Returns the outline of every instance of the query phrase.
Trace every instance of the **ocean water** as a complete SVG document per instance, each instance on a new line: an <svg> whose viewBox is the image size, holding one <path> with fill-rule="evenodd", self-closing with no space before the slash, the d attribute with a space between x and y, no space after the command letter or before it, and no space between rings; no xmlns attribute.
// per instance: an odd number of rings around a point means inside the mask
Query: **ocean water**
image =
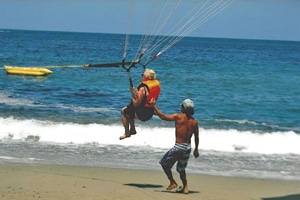
<svg viewBox="0 0 300 200"><path fill-rule="evenodd" d="M156 115L148 122L136 122L138 134L127 139L120 141L118 137L124 133L119 110L130 102L129 83L126 71L120 67L100 68L96 67L84 68L84 64L121 62L124 48L125 35L111 34L9 30L0 30L0 65L47 67L54 73L44 77L9 75L1 68L0 77L0 163L54 164L161 170L158 162L166 150L174 145L174 123L162 121ZM162 91L157 104L162 111L168 114L180 111L180 103L187 97L195 102L195 116L200 126L200 158L194 159L192 155L186 172L217 175L300 180L300 42L202 38L186 37L148 65L147 67L155 70L162 86ZM128 62L135 51L141 36L135 35L130 38L128 50ZM130 70L134 85L139 83L144 67L136 66Z"/></svg>

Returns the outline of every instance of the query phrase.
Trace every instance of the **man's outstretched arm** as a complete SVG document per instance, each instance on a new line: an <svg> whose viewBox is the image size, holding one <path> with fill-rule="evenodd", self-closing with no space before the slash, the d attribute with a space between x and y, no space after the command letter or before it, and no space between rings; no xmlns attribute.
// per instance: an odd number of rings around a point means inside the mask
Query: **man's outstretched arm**
<svg viewBox="0 0 300 200"><path fill-rule="evenodd" d="M171 121L175 121L176 119L177 114L166 115L161 111L160 110L156 105L155 103L156 103L154 98L153 97L150 101L150 103L153 107L156 113L162 120Z"/></svg>

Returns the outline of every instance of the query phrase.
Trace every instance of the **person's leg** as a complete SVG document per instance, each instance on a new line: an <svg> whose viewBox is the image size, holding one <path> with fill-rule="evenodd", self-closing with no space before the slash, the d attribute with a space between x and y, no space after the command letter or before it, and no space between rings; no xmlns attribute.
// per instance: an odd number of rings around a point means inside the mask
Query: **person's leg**
<svg viewBox="0 0 300 200"><path fill-rule="evenodd" d="M125 110L128 108L126 107L125 107L121 109L121 115L122 121L125 131L124 135L119 138L121 140L127 138L125 137L130 137L131 134L130 133L129 128L130 120L129 116L125 113Z"/></svg>
<svg viewBox="0 0 300 200"><path fill-rule="evenodd" d="M173 177L172 171L171 170L173 166L177 160L177 152L175 148L173 147L167 152L165 154L162 159L161 159L159 163L160 163L166 175L170 182L170 185L165 189L170 190L171 190L177 187L177 184Z"/></svg>
<svg viewBox="0 0 300 200"><path fill-rule="evenodd" d="M165 189L170 190L171 190L177 187L177 184L173 177L172 173L171 168L170 168L166 166L162 166L162 167L170 182L170 185Z"/></svg>
<svg viewBox="0 0 300 200"><path fill-rule="evenodd" d="M128 133L129 133L129 120L130 122L128 115L127 116L124 112L125 109L127 109L127 107L123 107L125 108L122 108L121 113L123 125L125 130L125 134Z"/></svg>
<svg viewBox="0 0 300 200"><path fill-rule="evenodd" d="M136 134L135 123L135 119L133 118L129 118L129 122L130 128L129 129L130 135L132 135ZM137 116L136 118L138 119Z"/></svg>
<svg viewBox="0 0 300 200"><path fill-rule="evenodd" d="M187 185L186 173L184 169L183 171L181 171L179 172L181 181L182 181L183 187L181 192L185 194L188 194L189 193Z"/></svg>
<svg viewBox="0 0 300 200"><path fill-rule="evenodd" d="M188 163L190 152L192 150L187 150L186 152L182 153L182 154L179 160L178 160L176 169L179 174L180 174L180 178L182 182L183 186L181 190L179 191L185 194L187 194L189 193L187 184L186 173L185 169L186 169Z"/></svg>

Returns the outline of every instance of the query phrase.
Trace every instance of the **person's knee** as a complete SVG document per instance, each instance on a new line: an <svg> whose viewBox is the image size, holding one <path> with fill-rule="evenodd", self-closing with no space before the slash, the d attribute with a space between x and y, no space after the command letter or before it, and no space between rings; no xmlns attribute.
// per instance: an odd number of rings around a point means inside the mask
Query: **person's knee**
<svg viewBox="0 0 300 200"><path fill-rule="evenodd" d="M125 116L126 117L130 116L129 115L128 107L126 106L122 108L121 111L121 115Z"/></svg>
<svg viewBox="0 0 300 200"><path fill-rule="evenodd" d="M171 170L172 168L172 166L164 163L160 163L163 169L166 170Z"/></svg>
<svg viewBox="0 0 300 200"><path fill-rule="evenodd" d="M180 174L185 174L185 168L182 168L177 166L176 171Z"/></svg>
<svg viewBox="0 0 300 200"><path fill-rule="evenodd" d="M125 115L124 114L125 107L120 110L121 114L121 115Z"/></svg>

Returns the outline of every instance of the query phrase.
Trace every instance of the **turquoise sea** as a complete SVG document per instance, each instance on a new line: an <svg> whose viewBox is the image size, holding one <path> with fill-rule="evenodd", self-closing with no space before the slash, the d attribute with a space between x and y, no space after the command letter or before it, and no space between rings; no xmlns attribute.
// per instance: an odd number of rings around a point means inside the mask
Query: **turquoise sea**
<svg viewBox="0 0 300 200"><path fill-rule="evenodd" d="M125 35L112 34L8 30L0 30L0 163L13 163L75 165L160 170L159 160L166 150L174 145L174 123L161 121L156 115L149 122L137 122L138 134L120 142L119 137L124 132L120 116L120 109L130 101L129 84L127 72L121 67L95 67L85 68L83 64L93 64L121 62L124 48ZM162 86L162 91L157 104L164 113L180 112L180 103L187 97L195 102L195 117L200 123L200 156L197 160L191 156L186 173L197 173L230 176L242 176L260 178L291 179L300 180L300 42L186 37L152 62L147 67L155 70ZM4 65L15 66L46 67L54 72L50 75L41 77L18 75L10 75L2 68ZM130 37L127 61L131 61L130 55L135 53L140 38L139 34ZM143 66L138 65L130 70L134 86L140 82Z"/></svg>

